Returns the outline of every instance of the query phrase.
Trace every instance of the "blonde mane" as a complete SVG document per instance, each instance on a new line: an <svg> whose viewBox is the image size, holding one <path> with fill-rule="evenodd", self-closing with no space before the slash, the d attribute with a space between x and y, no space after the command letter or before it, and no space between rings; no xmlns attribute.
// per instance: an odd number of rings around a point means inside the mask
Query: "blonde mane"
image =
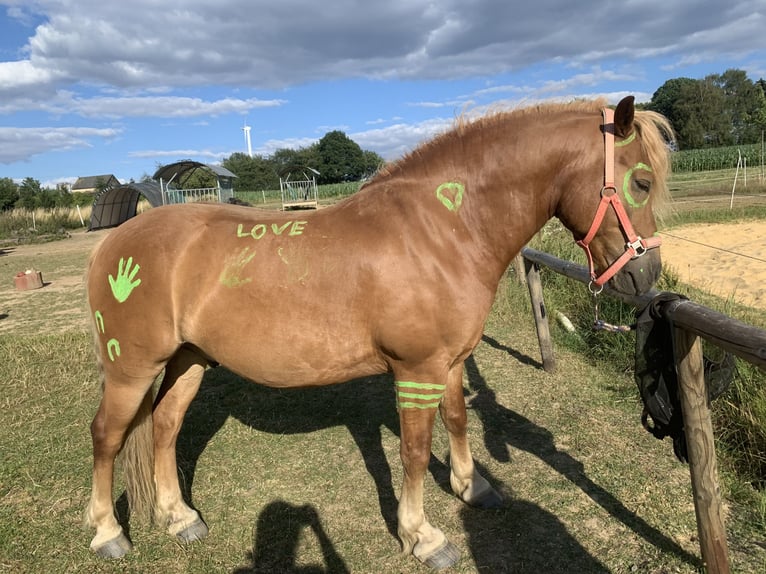
<svg viewBox="0 0 766 574"><path fill-rule="evenodd" d="M512 109L502 108L494 109L483 115L475 116L464 113L457 117L451 126L398 159L384 165L368 183L390 176L400 167L416 158L422 158L435 148L439 148L451 140L459 139L470 129L490 129L513 119L535 115L546 116L564 113L598 113L608 104L604 97L592 100L577 100L570 102L548 102ZM663 207L669 200L667 181L670 173L669 143L675 140L671 124L665 117L655 112L647 111L636 111L634 121L636 129L641 137L642 150L647 155L655 176L655 198L653 202L655 209Z"/></svg>

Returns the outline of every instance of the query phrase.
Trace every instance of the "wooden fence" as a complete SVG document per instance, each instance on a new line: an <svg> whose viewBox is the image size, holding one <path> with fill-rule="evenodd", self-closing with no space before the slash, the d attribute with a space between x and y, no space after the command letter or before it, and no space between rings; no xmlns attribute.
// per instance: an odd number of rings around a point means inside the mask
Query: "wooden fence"
<svg viewBox="0 0 766 574"><path fill-rule="evenodd" d="M668 302L660 307L662 317L673 325L674 349L693 493L702 558L708 574L730 574L728 552L717 473L717 467L708 396L704 375L701 338L761 368L766 368L766 331L747 324L688 300ZM530 294L544 370L550 371L556 368L538 266L545 266L558 273L586 284L591 280L586 267L559 259L549 254L525 247L515 263L520 277L525 276ZM659 292L653 291L641 296L627 296L605 287L604 293L639 308L646 306Z"/></svg>

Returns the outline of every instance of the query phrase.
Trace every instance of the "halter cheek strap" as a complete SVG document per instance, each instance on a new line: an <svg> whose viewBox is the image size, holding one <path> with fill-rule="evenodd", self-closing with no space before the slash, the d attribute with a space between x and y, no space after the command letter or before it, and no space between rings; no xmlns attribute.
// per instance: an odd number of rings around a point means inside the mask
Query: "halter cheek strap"
<svg viewBox="0 0 766 574"><path fill-rule="evenodd" d="M589 231L583 239L576 242L586 253L591 278L590 289L594 286L600 289L608 281L630 261L643 255L650 249L658 247L661 243L661 238L657 236L645 239L637 235L616 190L614 179L614 150L615 146L614 135L614 111L609 108L603 108L603 116L605 155L604 182L601 192L601 199ZM613 262L609 266L601 275L597 275L591 251L589 246L595 237L610 205L614 211L626 240L625 250L621 256Z"/></svg>

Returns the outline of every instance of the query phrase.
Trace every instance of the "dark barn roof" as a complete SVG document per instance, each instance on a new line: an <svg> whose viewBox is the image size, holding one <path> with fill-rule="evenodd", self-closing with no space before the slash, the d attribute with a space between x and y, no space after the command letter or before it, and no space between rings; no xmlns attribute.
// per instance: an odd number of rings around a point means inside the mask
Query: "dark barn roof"
<svg viewBox="0 0 766 574"><path fill-rule="evenodd" d="M217 177L234 178L237 176L229 170L219 165L207 164L189 160L183 160L175 163L160 167L153 176L153 179L157 181L161 180L166 184L172 181L176 186L183 183L184 180L192 175L192 173L198 169L211 170Z"/></svg>
<svg viewBox="0 0 766 574"><path fill-rule="evenodd" d="M74 192L82 190L89 190L98 188L101 185L107 187L113 187L121 185L119 181L113 174L105 174L102 175L79 177L72 186L71 190Z"/></svg>

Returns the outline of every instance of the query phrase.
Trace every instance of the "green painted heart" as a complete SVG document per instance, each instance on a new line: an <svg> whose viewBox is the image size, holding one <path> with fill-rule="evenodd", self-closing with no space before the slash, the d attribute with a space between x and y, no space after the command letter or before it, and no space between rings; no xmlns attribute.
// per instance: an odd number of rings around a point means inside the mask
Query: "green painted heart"
<svg viewBox="0 0 766 574"><path fill-rule="evenodd" d="M443 205L449 210L453 212L457 212L461 205L465 188L463 184L456 182L446 182L439 186L436 191L436 196Z"/></svg>

